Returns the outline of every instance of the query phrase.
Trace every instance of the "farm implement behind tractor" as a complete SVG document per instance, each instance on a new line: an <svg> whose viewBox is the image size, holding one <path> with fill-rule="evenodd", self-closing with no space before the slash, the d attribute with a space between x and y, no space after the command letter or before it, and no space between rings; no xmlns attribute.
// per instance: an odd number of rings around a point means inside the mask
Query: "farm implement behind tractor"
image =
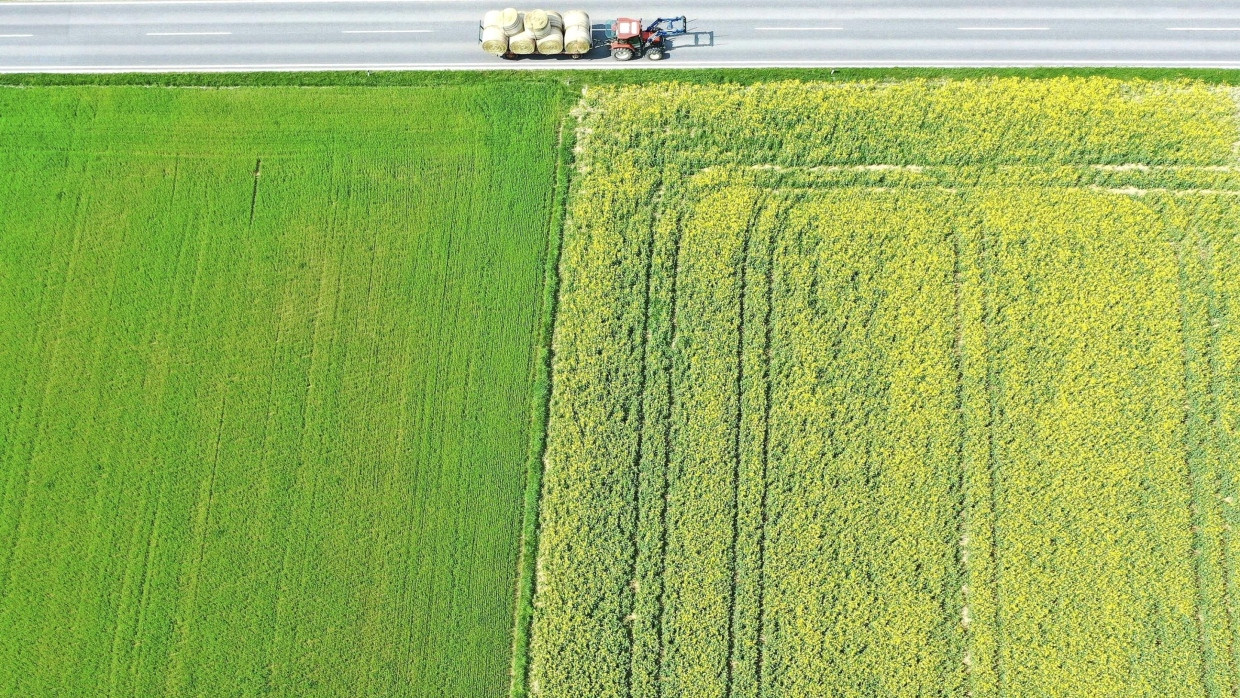
<svg viewBox="0 0 1240 698"><path fill-rule="evenodd" d="M644 56L651 60L661 60L665 55L667 38L688 34L687 17L659 18L644 26L641 19L619 18L607 25L601 25L597 33L585 12L575 10L561 13L553 11L533 10L526 12L508 8L503 10L487 12L479 26L479 40L484 51L500 57L511 59L533 54L550 55L565 54L577 59L597 48L606 47L615 60L625 61Z"/></svg>

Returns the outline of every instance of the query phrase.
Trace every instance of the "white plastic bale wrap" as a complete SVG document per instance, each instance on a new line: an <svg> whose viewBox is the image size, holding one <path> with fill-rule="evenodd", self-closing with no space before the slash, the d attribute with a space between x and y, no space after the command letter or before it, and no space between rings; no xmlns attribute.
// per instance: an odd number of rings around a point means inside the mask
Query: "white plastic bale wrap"
<svg viewBox="0 0 1240 698"><path fill-rule="evenodd" d="M522 32L524 27L524 18L523 14L514 8L506 8L500 12L500 25L508 37L512 37Z"/></svg>
<svg viewBox="0 0 1240 698"><path fill-rule="evenodd" d="M583 27L587 29L591 27L589 18L586 12L578 10L572 10L564 12L562 17L565 28L576 27Z"/></svg>
<svg viewBox="0 0 1240 698"><path fill-rule="evenodd" d="M532 54L536 51L537 45L537 39L533 33L528 30L526 30L511 37L509 41L509 49L512 53L520 55L527 55Z"/></svg>
<svg viewBox="0 0 1240 698"><path fill-rule="evenodd" d="M526 30L532 32L537 39L542 39L550 36L557 31L562 31L563 21L558 13L539 10L534 10L526 14L525 25Z"/></svg>
<svg viewBox="0 0 1240 698"><path fill-rule="evenodd" d="M559 28L551 28L551 31L544 37L537 39L537 51L541 54L558 54L564 51L565 44L564 39L564 34Z"/></svg>
<svg viewBox="0 0 1240 698"><path fill-rule="evenodd" d="M546 12L539 9L529 11L525 14L524 23L525 29L532 32L537 32L543 30L549 26L549 20Z"/></svg>
<svg viewBox="0 0 1240 698"><path fill-rule="evenodd" d="M488 26L483 28L482 39L482 47L484 51L492 55L501 56L507 52L509 47L509 39L501 26Z"/></svg>
<svg viewBox="0 0 1240 698"><path fill-rule="evenodd" d="M483 28L494 27L503 27L502 16L502 12L498 10L493 10L485 12L482 24Z"/></svg>
<svg viewBox="0 0 1240 698"><path fill-rule="evenodd" d="M564 51L571 54L584 54L589 52L591 48L591 32L589 28L575 25L570 25L566 27L564 34Z"/></svg>

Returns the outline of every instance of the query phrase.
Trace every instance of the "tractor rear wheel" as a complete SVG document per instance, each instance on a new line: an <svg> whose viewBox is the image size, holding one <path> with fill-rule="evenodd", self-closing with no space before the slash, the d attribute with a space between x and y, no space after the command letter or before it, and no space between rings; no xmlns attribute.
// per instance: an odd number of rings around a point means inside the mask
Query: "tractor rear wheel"
<svg viewBox="0 0 1240 698"><path fill-rule="evenodd" d="M634 54L633 49L626 47L621 47L612 49L612 57L618 61L627 61L633 58Z"/></svg>
<svg viewBox="0 0 1240 698"><path fill-rule="evenodd" d="M646 57L650 60L655 61L662 60L665 56L664 49L657 47L653 47L647 50Z"/></svg>

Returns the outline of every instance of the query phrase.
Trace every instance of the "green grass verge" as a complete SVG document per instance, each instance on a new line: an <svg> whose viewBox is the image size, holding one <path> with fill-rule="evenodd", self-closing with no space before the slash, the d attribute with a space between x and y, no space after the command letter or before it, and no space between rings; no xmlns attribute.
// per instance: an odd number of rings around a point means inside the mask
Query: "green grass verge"
<svg viewBox="0 0 1240 698"><path fill-rule="evenodd" d="M547 233L558 229L555 137L566 106L556 85L511 84L430 89L294 89L178 90L76 87L0 91L0 488L0 693L8 695L283 695L494 696L509 690L514 594L531 472L525 455L541 426L546 358L537 348L550 320L536 303L546 283Z"/></svg>
<svg viewBox="0 0 1240 698"><path fill-rule="evenodd" d="M265 72L243 73L4 74L0 76L0 85L23 86L109 85L174 86L347 86L392 87L530 83L549 83L577 89L586 85L640 84L674 81L704 84L738 83L743 84L784 80L827 81L933 78L959 79L1004 76L1035 78L1104 76L1122 80L1168 80L1191 79L1213 84L1240 85L1240 70L1185 68L1047 67L1037 68L771 68L737 69L689 68L562 70L412 71Z"/></svg>

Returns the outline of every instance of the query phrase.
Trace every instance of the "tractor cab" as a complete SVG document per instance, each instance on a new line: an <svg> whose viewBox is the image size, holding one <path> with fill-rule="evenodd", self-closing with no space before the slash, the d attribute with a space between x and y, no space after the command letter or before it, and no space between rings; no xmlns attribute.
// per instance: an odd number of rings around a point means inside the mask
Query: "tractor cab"
<svg viewBox="0 0 1240 698"><path fill-rule="evenodd" d="M619 18L612 24L612 33L614 39L625 41L636 38L641 38L642 30L641 19Z"/></svg>
<svg viewBox="0 0 1240 698"><path fill-rule="evenodd" d="M644 55L651 60L661 60L665 54L664 40L668 37L687 34L686 20L684 16L675 18L660 18L643 28L642 19L619 18L614 21L610 30L606 33L612 57L623 62Z"/></svg>

